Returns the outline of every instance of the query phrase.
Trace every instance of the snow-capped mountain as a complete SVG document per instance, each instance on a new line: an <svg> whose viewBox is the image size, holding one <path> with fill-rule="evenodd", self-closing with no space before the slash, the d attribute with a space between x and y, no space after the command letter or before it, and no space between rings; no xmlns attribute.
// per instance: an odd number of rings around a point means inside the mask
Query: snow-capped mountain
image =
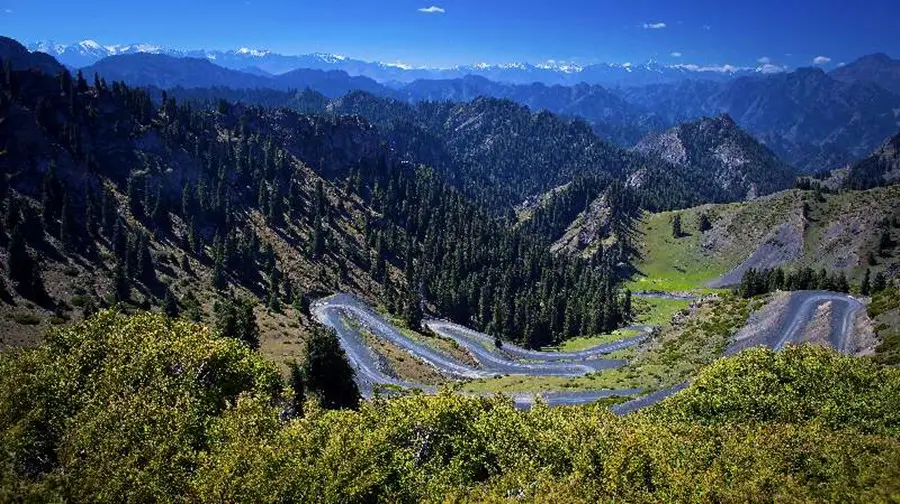
<svg viewBox="0 0 900 504"><path fill-rule="evenodd" d="M47 53L69 67L79 68L89 66L106 57L125 54L146 53L206 59L222 67L237 70L253 69L257 73L276 75L300 68L323 70L342 70L353 76L364 76L380 82L407 83L422 79L453 79L471 75L482 76L495 81L516 84L540 83L570 85L584 82L612 86L630 86L673 82L688 79L697 79L723 81L740 76L783 71L782 67L766 65L757 68L726 65L708 66L686 64L665 65L652 61L640 64L620 63L582 65L570 62L552 60L536 64L523 63L490 64L484 63L446 68L415 67L401 63L368 62L330 53L317 53L302 55L283 55L266 50L243 47L230 51L210 50L184 50L165 48L150 44L104 45L92 40L86 40L70 45L60 44L49 41L28 45L29 50Z"/></svg>

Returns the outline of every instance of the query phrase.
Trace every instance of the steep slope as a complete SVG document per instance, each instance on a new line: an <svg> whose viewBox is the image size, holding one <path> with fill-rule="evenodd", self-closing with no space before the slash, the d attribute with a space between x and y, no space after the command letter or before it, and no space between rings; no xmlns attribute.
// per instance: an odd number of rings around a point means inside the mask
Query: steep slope
<svg viewBox="0 0 900 504"><path fill-rule="evenodd" d="M793 170L779 159L768 149L738 127L728 115L722 115L716 118L705 118L697 122L679 125L663 133L647 136L636 145L635 150L649 156L659 157L681 169L703 173L708 180L719 188L732 200L749 199L791 187L794 180Z"/></svg>
<svg viewBox="0 0 900 504"><path fill-rule="evenodd" d="M809 173L841 167L869 153L900 128L900 97L874 84L863 82L840 82L819 69L803 68L790 73L756 77L743 77L727 83L693 82L625 89L618 91L627 102L654 112L669 121L677 122L726 113L740 126L755 136L778 155L802 172Z"/></svg>
<svg viewBox="0 0 900 504"><path fill-rule="evenodd" d="M581 176L602 178L606 176L630 180L629 185L641 192L639 199L645 207L655 209L684 207L712 201L729 201L731 196L712 184L701 174L677 169L665 161L617 147L599 138L586 121L564 119L546 111L534 113L528 108L508 100L479 98L467 103L445 103L423 102L411 104L360 93L352 93L330 104L330 110L343 114L359 114L379 126L386 141L404 157L431 165L445 178L465 193L495 211L502 212L570 182Z"/></svg>
<svg viewBox="0 0 900 504"><path fill-rule="evenodd" d="M719 205L705 205L680 211L647 214L637 230L637 241L640 245L634 288L645 290L679 290L733 284L740 281L741 274L748 268L769 268L777 266L823 268L831 272L845 272L852 282L858 282L868 268L873 276L883 270L889 277L900 272L900 219L900 186L891 186L863 191L848 191L836 194L823 194L812 191L789 190L748 202ZM672 221L677 214L682 222L682 235L674 237ZM700 223L703 216L710 222L709 230L700 231Z"/></svg>
<svg viewBox="0 0 900 504"><path fill-rule="evenodd" d="M900 182L900 134L889 139L876 151L870 156L851 165L848 170L844 182L844 186L855 189L864 189L884 185L894 184Z"/></svg>
<svg viewBox="0 0 900 504"><path fill-rule="evenodd" d="M857 82L874 84L900 95L900 60L895 60L882 52L864 56L848 64L833 70L829 75L833 78L842 82L852 83Z"/></svg>
<svg viewBox="0 0 900 504"><path fill-rule="evenodd" d="M371 249L361 224L378 218L360 199L315 173L299 157L305 149L317 148L317 160L339 170L350 136L357 153L377 149L377 138L353 120L317 125L318 120L293 113L265 114L233 106L204 114L177 107L173 101L156 110L144 92L119 86L96 88L76 79L60 79L31 72L12 73L12 87L0 89L0 121L3 221L0 230L0 253L6 266L0 278L0 333L3 347L32 344L49 326L91 313L99 306L114 304L126 310L161 307L213 325L218 322L216 303L243 297L256 300L262 352L279 363L297 356L309 320L302 307L314 293L346 288L374 301L384 290L368 271ZM328 131L328 144L316 131Z"/></svg>
<svg viewBox="0 0 900 504"><path fill-rule="evenodd" d="M31 69L39 70L48 74L53 75L65 68L49 55L39 52L30 52L16 40L6 37L0 36L0 59L14 71L21 71Z"/></svg>
<svg viewBox="0 0 900 504"><path fill-rule="evenodd" d="M99 305L115 305L125 310L159 307L216 325L225 334L236 333L255 312L262 320L263 348L276 359L289 358L310 318L303 305L312 296L336 291L353 292L402 316L408 325L417 327L427 305L434 313L500 337L538 347L573 336L611 331L630 316L628 305L621 303L613 265L629 258L614 253L606 264L553 256L541 235L513 228L505 218L495 218L448 185L428 167L399 159L384 142L377 128L359 116L303 115L291 110L248 107L220 101L208 109L166 97L157 109L146 91L97 80L93 86L67 72L55 77L33 72L13 72L0 85L0 165L4 206L0 245L7 267L0 283L3 335L20 339L2 344L23 344L42 327L91 312ZM19 324L34 331L12 330Z"/></svg>
<svg viewBox="0 0 900 504"><path fill-rule="evenodd" d="M631 145L652 130L660 129L664 126L655 116L629 104L616 95L600 86L581 83L568 87L559 85L547 86L543 84L514 85L491 81L483 77L468 76L461 79L449 80L417 80L398 90L410 101L444 101L467 102L483 96L508 99L526 106L535 111L546 110L560 115L579 117L589 122L598 136L621 145Z"/></svg>

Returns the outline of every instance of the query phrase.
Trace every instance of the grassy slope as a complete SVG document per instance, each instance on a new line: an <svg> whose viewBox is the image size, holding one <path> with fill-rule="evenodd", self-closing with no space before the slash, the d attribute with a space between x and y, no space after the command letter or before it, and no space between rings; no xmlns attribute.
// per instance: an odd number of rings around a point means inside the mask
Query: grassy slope
<svg viewBox="0 0 900 504"><path fill-rule="evenodd" d="M876 349L875 360L884 364L895 365L900 364L900 287L894 284L887 289L873 296L872 303L868 306L868 311L873 320L876 332L882 338L882 342Z"/></svg>
<svg viewBox="0 0 900 504"><path fill-rule="evenodd" d="M750 202L716 205L707 205L679 211L647 214L640 224L638 239L642 244L636 268L641 273L628 285L634 290L703 290L706 283L738 265L762 244L770 233L782 224L791 223L804 230L804 250L796 265L845 271L853 279L859 279L867 266L876 272L900 260L896 250L878 259L876 265L867 265L868 254L876 248L881 220L897 215L900 210L900 185L866 191L852 191L824 196L821 202L812 192L791 190ZM672 220L675 214L681 214L684 236L677 238L672 237ZM709 216L713 229L701 234L697 228L699 216L704 213ZM900 243L900 230L892 229L895 244ZM809 207L808 219L803 219L802 212L804 201Z"/></svg>
<svg viewBox="0 0 900 504"><path fill-rule="evenodd" d="M278 268L291 280L295 292L328 291L349 291L374 301L381 287L344 255L345 250L367 250L361 230L363 214L370 211L356 197L349 197L340 188L322 180L334 215L329 224L331 235L328 254L319 259L312 259L307 252L312 229L305 221L289 221L283 231L275 231L267 225L263 216L255 209L247 216L263 244L271 245L278 259ZM112 292L111 273L114 261L105 240L97 240L101 264L75 254L64 254L57 240L48 234L45 238L49 252L40 253L42 278L49 294L59 304L55 310L44 308L20 297L11 289L5 268L0 269L0 279L9 297L0 304L0 348L32 346L40 342L48 327L82 319L82 310L72 302L79 296L88 295L98 299L108 298ZM214 326L213 304L218 294L211 288L212 268L212 247L207 244L204 260L187 253L189 270L183 268L184 251L179 244L185 239L186 225L173 215L173 239L160 240L151 235L150 246L159 282L169 285L176 297L181 300L190 290L202 305L203 315L201 323ZM285 371L287 362L299 358L312 321L305 315L285 304L280 312L270 311L260 299L255 310L260 331L260 352ZM131 301L120 307L123 311L132 312L160 304L145 288L132 288ZM242 296L259 299L265 295L266 279L260 277L260 283L251 289L230 282L231 296ZM301 164L307 197L313 192L316 181L323 179ZM0 247L0 262L6 263L6 249ZM134 230L144 228L139 222L129 219Z"/></svg>
<svg viewBox="0 0 900 504"><path fill-rule="evenodd" d="M636 347L611 354L610 358L625 358L629 363L624 367L575 378L549 377L505 376L482 380L469 381L461 387L464 391L480 393L510 393L532 391L569 390L586 390L610 388L639 388L653 390L676 384L696 374L703 367L713 362L721 356L731 335L743 326L749 315L756 306L753 302L728 296L720 301L710 300L702 303L686 318L669 322L664 325L658 335Z"/></svg>
<svg viewBox="0 0 900 504"><path fill-rule="evenodd" d="M565 352L580 351L594 346L619 340L637 335L639 331L628 329L618 329L618 330L605 334L572 338L555 347L546 347L542 350L548 351Z"/></svg>

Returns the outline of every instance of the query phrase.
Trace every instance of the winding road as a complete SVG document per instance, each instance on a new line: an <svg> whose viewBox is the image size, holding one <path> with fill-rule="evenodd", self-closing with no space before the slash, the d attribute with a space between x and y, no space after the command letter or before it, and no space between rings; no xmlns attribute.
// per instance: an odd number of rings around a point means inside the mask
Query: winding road
<svg viewBox="0 0 900 504"><path fill-rule="evenodd" d="M405 335L355 296L347 294L336 295L316 301L312 307L313 316L322 324L335 330L351 364L357 371L356 378L363 396L370 397L379 391L394 388L435 392L435 387L403 380L395 376L387 363L366 345L360 327L399 348L450 378L475 379L506 375L575 377L625 365L625 360L604 358L607 354L639 343L649 337L653 328L649 326L631 326L642 334L575 352L546 352L527 349L504 342L500 348L495 346L493 337L445 320L432 319L424 321L424 325L438 335L452 340L472 356L478 365L473 366ZM789 343L799 341L821 304L831 303L830 343L841 352L850 353L854 351L854 319L863 304L849 295L820 291L792 292L785 308L780 314L778 324L731 343L726 351L728 356L750 346L763 345L779 350ZM641 394L641 389L612 389L608 390L557 391L513 394L512 398L518 408L529 408L538 396L550 406L582 404L613 396L627 397ZM625 414L653 404L685 388L689 384L683 383L674 387L654 392L614 406L612 410L618 414ZM662 293L637 293L636 297L674 299L692 299L689 295Z"/></svg>

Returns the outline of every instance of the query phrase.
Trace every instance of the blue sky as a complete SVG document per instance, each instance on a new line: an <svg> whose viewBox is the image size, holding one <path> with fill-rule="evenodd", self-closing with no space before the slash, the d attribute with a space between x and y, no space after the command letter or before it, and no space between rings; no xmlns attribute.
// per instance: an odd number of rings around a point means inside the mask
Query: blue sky
<svg viewBox="0 0 900 504"><path fill-rule="evenodd" d="M731 1L725 0L580 0L160 0L139 3L122 0L58 1L0 0L0 33L26 42L49 39L67 43L89 38L104 44L146 42L170 47L220 49L243 47L264 48L283 53L332 52L362 59L437 66L482 62L496 63L517 61L640 62L653 58L666 63L755 65L760 58L791 67L810 65L817 56L828 67L877 50L900 57L900 31L896 27L898 0L780 0Z"/></svg>

